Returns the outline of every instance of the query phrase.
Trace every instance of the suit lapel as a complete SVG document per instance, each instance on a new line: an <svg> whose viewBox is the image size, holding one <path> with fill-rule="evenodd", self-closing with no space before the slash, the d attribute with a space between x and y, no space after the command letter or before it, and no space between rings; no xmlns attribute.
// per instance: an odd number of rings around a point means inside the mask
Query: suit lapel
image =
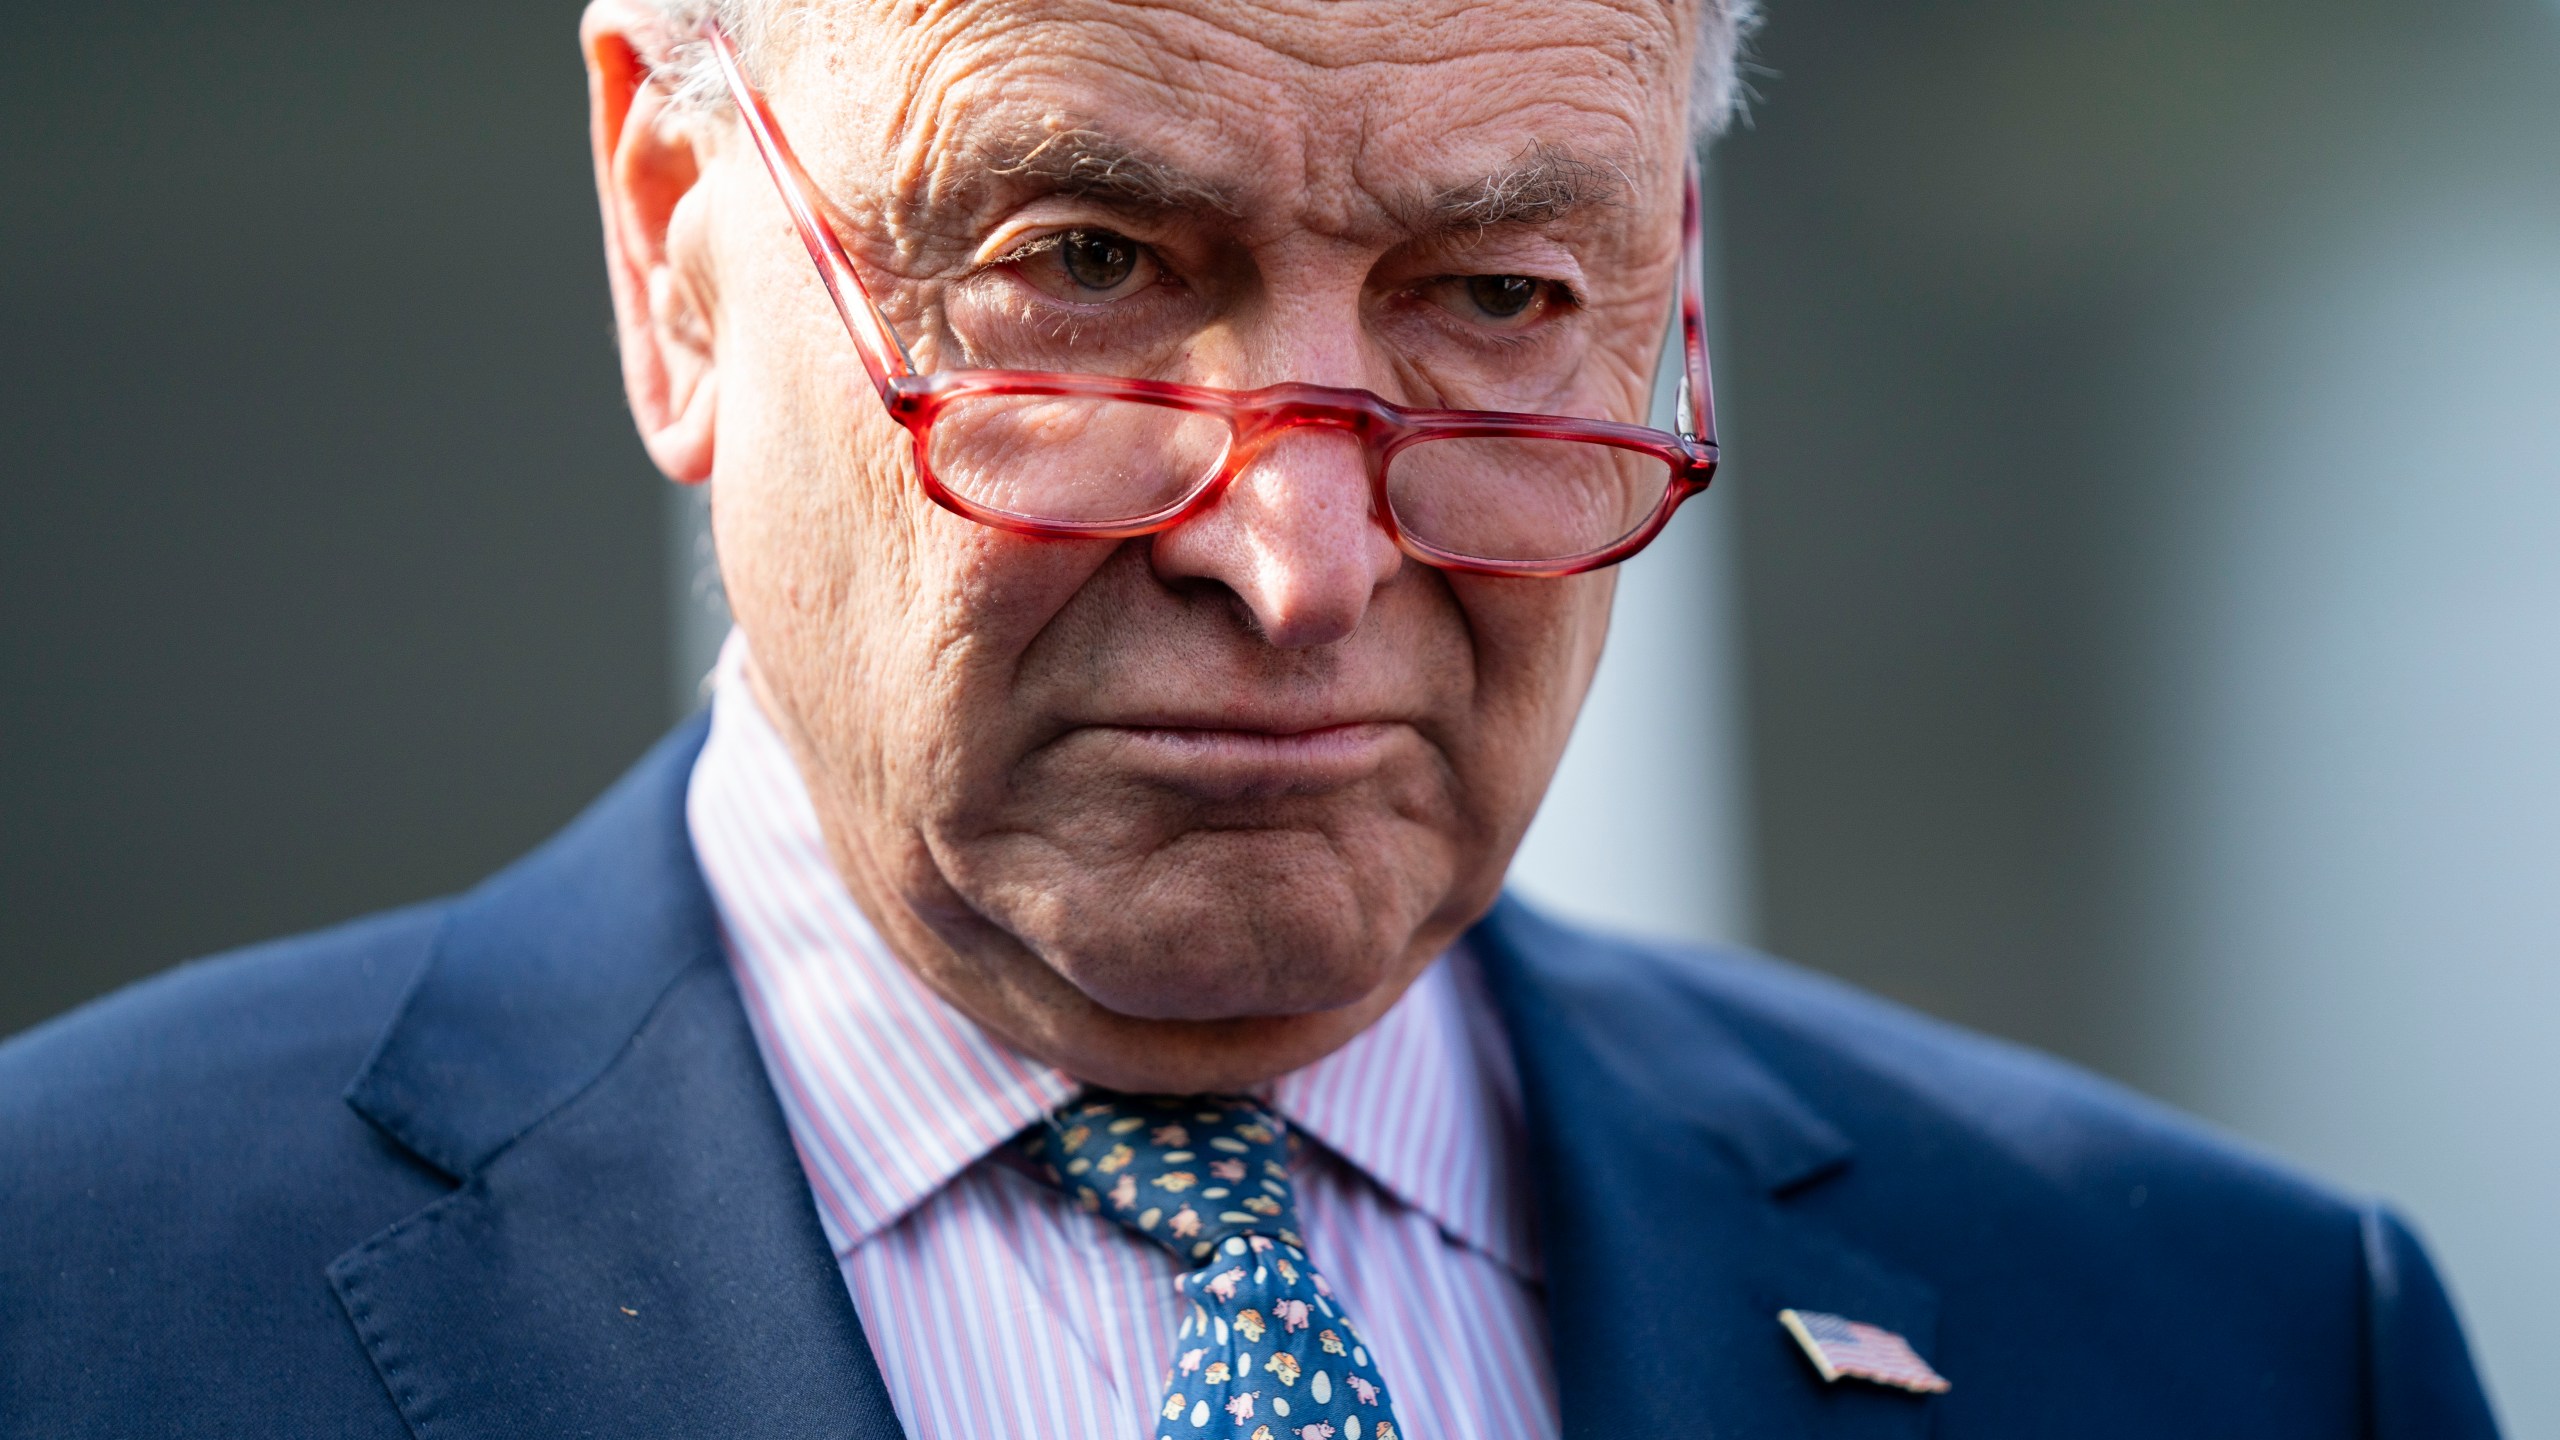
<svg viewBox="0 0 2560 1440"><path fill-rule="evenodd" d="M1618 947L1554 927L1507 899L1474 934L1518 1057L1532 1140L1555 1357L1567 1436L1708 1435L1720 1440L1893 1440L1926 1434L1930 1402L1854 1382L1825 1386L1775 1319L1781 1308L1829 1311L1898 1332L1925 1356L1933 1350L1937 1303L1929 1286L1859 1251L1789 1205L1789 1198L1831 1180L1850 1161L1850 1142L1760 1063L1666 963L1632 964Z"/></svg>
<svg viewBox="0 0 2560 1440"><path fill-rule="evenodd" d="M899 1426L826 1240L718 945L716 922L684 829L684 790L703 729L680 730L555 842L455 905L435 953L348 1100L392 1140L459 1182L452 1193L338 1258L329 1276L394 1399L419 1435L746 1434L891 1440Z"/></svg>

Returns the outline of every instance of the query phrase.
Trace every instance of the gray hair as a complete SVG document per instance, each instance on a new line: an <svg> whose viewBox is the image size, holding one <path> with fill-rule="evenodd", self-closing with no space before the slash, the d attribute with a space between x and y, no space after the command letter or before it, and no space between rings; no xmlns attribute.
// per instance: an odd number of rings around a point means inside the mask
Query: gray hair
<svg viewBox="0 0 2560 1440"><path fill-rule="evenodd" d="M669 41L657 72L684 104L707 104L721 98L721 85L706 46L694 37L703 18L717 17L749 56L767 43L787 17L781 0L655 0L666 24ZM1694 137L1702 143L1723 134L1743 112L1749 94L1741 76L1744 48L1761 21L1760 0L1696 0L1699 32L1692 79L1690 118Z"/></svg>

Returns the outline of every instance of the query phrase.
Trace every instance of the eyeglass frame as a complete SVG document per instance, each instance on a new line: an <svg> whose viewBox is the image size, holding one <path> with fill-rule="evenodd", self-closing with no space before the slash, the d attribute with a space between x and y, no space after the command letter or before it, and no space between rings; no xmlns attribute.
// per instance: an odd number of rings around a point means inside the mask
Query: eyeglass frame
<svg viewBox="0 0 2560 1440"><path fill-rule="evenodd" d="M1700 170L1694 152L1686 163L1677 299L1683 372L1676 414L1689 427L1677 432L1621 422L1499 411L1407 407L1363 389L1286 382L1248 391L1164 381L1058 372L972 368L919 372L907 347L858 274L839 236L819 215L823 194L805 170L721 23L707 18L699 27L753 143L890 418L911 433L919 483L936 504L960 517L1009 533L1052 539L1126 539L1168 531L1208 510L1272 437L1306 425L1347 430L1362 446L1372 493L1372 516L1404 555L1443 571L1524 578L1560 578L1620 564L1653 542L1682 503L1709 488L1720 461L1704 322ZM1092 522L1049 520L984 506L949 488L933 471L927 437L938 414L958 399L1011 395L1119 400L1217 417L1226 423L1230 440L1217 466L1176 501L1144 517ZM1386 475L1396 453L1426 440L1543 439L1596 444L1650 455L1671 471L1663 498L1637 527L1607 545L1578 555L1543 560L1506 560L1458 554L1413 537L1396 518Z"/></svg>

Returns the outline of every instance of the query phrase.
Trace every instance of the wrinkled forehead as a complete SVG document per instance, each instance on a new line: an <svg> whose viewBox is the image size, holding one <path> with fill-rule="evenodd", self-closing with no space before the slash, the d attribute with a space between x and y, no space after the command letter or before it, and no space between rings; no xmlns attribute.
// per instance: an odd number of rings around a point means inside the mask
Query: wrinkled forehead
<svg viewBox="0 0 2560 1440"><path fill-rule="evenodd" d="M913 199L949 200L1014 166L1076 166L1095 182L1235 215L1282 210L1301 223L1348 232L1403 225L1415 197L1446 197L1498 175L1526 184L1647 185L1671 177L1684 147L1693 6L1664 0L1040 0L1036 3L881 4L858 0L805 10L762 70L796 114L831 132L830 170Z"/></svg>

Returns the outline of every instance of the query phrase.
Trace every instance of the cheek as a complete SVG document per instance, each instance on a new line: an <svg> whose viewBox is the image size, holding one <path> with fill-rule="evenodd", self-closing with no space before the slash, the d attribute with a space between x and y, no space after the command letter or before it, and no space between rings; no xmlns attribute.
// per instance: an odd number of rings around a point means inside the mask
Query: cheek
<svg viewBox="0 0 2560 1440"><path fill-rule="evenodd" d="M1518 825L1525 827L1562 753L1599 658L1607 629L1616 576L1613 570L1559 579L1524 580L1452 575L1450 584L1474 641L1477 692L1470 716L1476 732L1468 778L1499 806L1517 812Z"/></svg>
<svg viewBox="0 0 2560 1440"><path fill-rule="evenodd" d="M747 367L732 367L723 377L720 453L711 496L717 555L732 611L752 644L768 685L797 698L886 658L846 642L881 633L892 596L910 588L921 559L914 530L883 497L900 482L890 437L874 440L849 423L843 406L826 407L801 384L762 385Z"/></svg>
<svg viewBox="0 0 2560 1440"><path fill-rule="evenodd" d="M717 446L711 500L719 560L732 608L755 641L765 668L780 666L786 636L877 604L875 594L894 593L914 566L914 546L899 513L907 442L871 393L804 260L782 250L761 229L722 237L733 268L724 278L717 348Z"/></svg>
<svg viewBox="0 0 2560 1440"><path fill-rule="evenodd" d="M884 475L867 470L861 482L893 493L894 503L843 500L777 509L782 521L764 527L780 581L738 608L769 686L789 691L819 769L859 781L859 790L833 798L853 801L863 812L844 816L879 837L905 837L932 826L940 812L984 804L1038 733L1019 686L1023 657L1113 547L1028 541L980 526L932 506L901 467Z"/></svg>
<svg viewBox="0 0 2560 1440"><path fill-rule="evenodd" d="M937 790L973 785L971 772L998 767L1008 731L1007 693L1019 655L1113 547L1025 540L975 524L934 506L914 477L911 438L884 414L838 334L767 316L792 315L793 287L779 285L722 337L719 454L712 492L713 529L731 609L751 642L765 690L801 737L823 807L878 838L910 827Z"/></svg>

